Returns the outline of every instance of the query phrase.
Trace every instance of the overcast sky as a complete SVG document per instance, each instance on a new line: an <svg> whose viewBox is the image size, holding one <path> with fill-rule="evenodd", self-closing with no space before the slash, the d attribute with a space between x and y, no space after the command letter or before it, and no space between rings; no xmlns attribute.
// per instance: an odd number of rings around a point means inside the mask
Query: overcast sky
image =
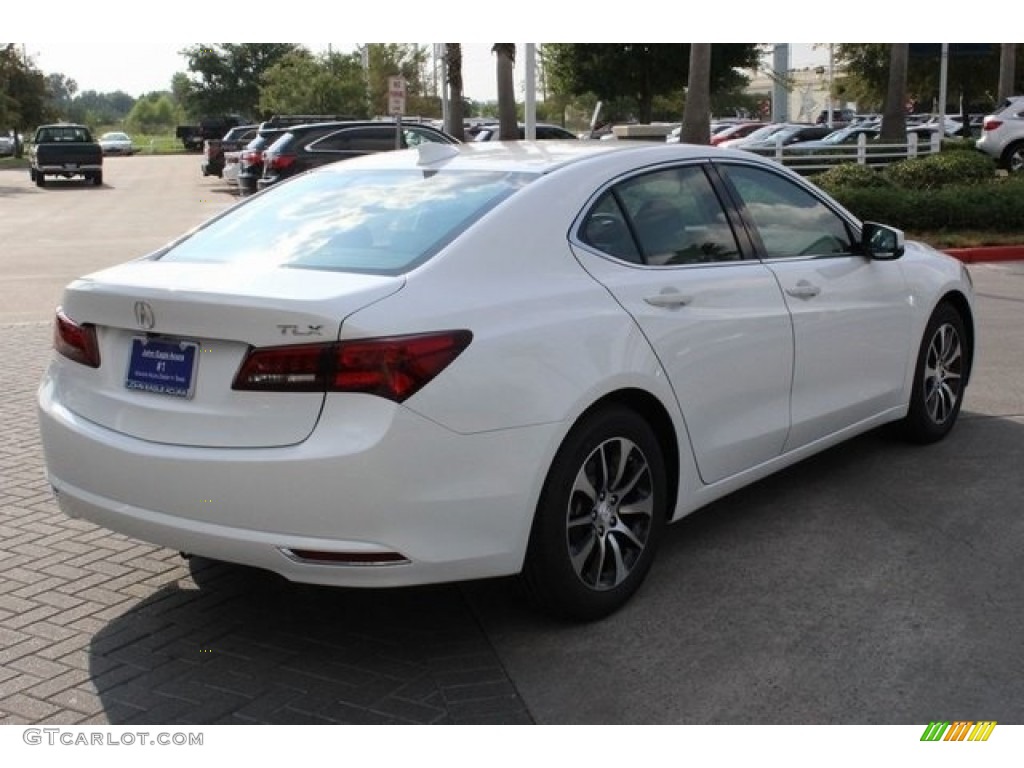
<svg viewBox="0 0 1024 768"><path fill-rule="evenodd" d="M44 73L62 73L76 81L79 91L94 90L98 92L124 91L134 97L152 91L169 89L173 73L186 70L186 61L178 52L192 43L122 41L114 45L83 40L79 42L26 42L25 49ZM467 97L477 101L496 100L495 62L489 43L463 43L463 66L464 90ZM816 48L809 44L792 44L792 67L797 68L827 62L827 48ZM525 79L523 45L517 43L516 88L520 99ZM333 43L335 50L350 51L354 49L354 43ZM304 43L313 50L326 50L328 43Z"/></svg>

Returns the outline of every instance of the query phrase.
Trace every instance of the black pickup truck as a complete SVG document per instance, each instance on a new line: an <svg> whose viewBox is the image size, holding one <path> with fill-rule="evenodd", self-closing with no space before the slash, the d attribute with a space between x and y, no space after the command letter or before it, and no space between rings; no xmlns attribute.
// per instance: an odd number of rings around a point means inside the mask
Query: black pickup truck
<svg viewBox="0 0 1024 768"><path fill-rule="evenodd" d="M176 127L176 137L180 139L186 150L203 150L205 140L220 138L230 129L245 122L241 117L234 115L210 117L203 117L197 125L182 125Z"/></svg>
<svg viewBox="0 0 1024 768"><path fill-rule="evenodd" d="M30 178L40 187L44 187L46 175L68 178L79 175L99 186L103 184L102 167L103 159L102 150L87 127L78 124L60 123L41 126L37 129L29 152L30 164Z"/></svg>

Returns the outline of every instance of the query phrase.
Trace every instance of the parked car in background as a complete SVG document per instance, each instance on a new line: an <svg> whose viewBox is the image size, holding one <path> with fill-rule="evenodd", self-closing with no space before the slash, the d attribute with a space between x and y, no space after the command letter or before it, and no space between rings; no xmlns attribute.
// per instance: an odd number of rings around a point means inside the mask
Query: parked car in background
<svg viewBox="0 0 1024 768"><path fill-rule="evenodd" d="M37 127L29 153L30 167L30 178L40 187L45 186L45 176L60 176L68 179L79 175L99 187L103 182L103 152L88 128L81 124L59 123Z"/></svg>
<svg viewBox="0 0 1024 768"><path fill-rule="evenodd" d="M855 121L856 115L852 109L831 109L831 123L829 119L830 113L828 109L821 110L815 121L816 124L823 125L831 125L831 129L842 128Z"/></svg>
<svg viewBox="0 0 1024 768"><path fill-rule="evenodd" d="M12 133L7 134L0 134L0 157L5 157L14 156L17 151L17 137Z"/></svg>
<svg viewBox="0 0 1024 768"><path fill-rule="evenodd" d="M257 189L263 189L285 179L315 167L372 153L414 147L424 143L456 144L458 140L443 131L426 124L410 123L399 124L393 121L346 121L294 126L286 130L263 154L263 173L257 184Z"/></svg>
<svg viewBox="0 0 1024 768"><path fill-rule="evenodd" d="M775 123L756 130L742 138L721 141L717 146L725 148L758 149L766 149L775 147L779 145L790 146L805 141L822 139L831 132L828 126L797 123Z"/></svg>
<svg viewBox="0 0 1024 768"><path fill-rule="evenodd" d="M316 123L348 121L351 117L332 115L275 115L271 119L261 123L254 138L244 147L239 157L239 169L235 178L240 196L256 193L258 182L263 174L263 152L292 126Z"/></svg>
<svg viewBox="0 0 1024 768"><path fill-rule="evenodd" d="M243 147L254 138L258 130L258 125L252 124L248 125L236 126L230 129L220 139L209 139L204 141L204 152L201 164L201 171L203 176L222 176L225 162L224 153L228 151L234 151Z"/></svg>
<svg viewBox="0 0 1024 768"><path fill-rule="evenodd" d="M126 134L122 132L109 132L101 135L99 142L103 155L107 156L118 155L125 155L129 156L135 153L136 150L130 137Z"/></svg>
<svg viewBox="0 0 1024 768"><path fill-rule="evenodd" d="M544 123L538 123L535 127L536 140L578 140L578 135L557 125ZM495 124L478 125L467 131L466 136L466 141L499 141L499 126ZM518 138L521 140L525 139L525 124L518 124Z"/></svg>
<svg viewBox="0 0 1024 768"><path fill-rule="evenodd" d="M36 397L47 476L63 512L169 549L267 569L299 582L355 587L389 587L517 575L544 609L577 619L599 619L624 605L644 581L667 524L802 459L883 424L893 424L915 442L937 442L953 430L971 373L976 329L971 281L963 264L884 225L859 221L825 193L779 164L746 152L645 142L565 141L529 145L474 142L378 153L321 167L242 202L156 252L69 284L54 319L54 352Z"/></svg>
<svg viewBox="0 0 1024 768"><path fill-rule="evenodd" d="M712 134L710 138L710 144L717 147L726 141L745 138L755 131L765 126L767 124L759 120L745 123L737 123L726 127L719 131Z"/></svg>
<svg viewBox="0 0 1024 768"><path fill-rule="evenodd" d="M976 148L996 160L1000 167L1014 174L1024 173L1024 96L1014 96L1004 101L997 111L983 118L981 135L976 144Z"/></svg>
<svg viewBox="0 0 1024 768"><path fill-rule="evenodd" d="M757 143L771 136L776 132L784 129L789 124L783 123L768 123L742 137L722 139L716 146L723 148L732 148L741 147L747 143Z"/></svg>

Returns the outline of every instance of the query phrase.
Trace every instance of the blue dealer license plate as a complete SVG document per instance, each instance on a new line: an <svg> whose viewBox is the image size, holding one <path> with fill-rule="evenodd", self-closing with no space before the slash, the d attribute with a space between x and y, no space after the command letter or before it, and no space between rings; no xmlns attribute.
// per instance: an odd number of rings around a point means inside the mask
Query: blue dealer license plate
<svg viewBox="0 0 1024 768"><path fill-rule="evenodd" d="M190 341L134 337L125 382L125 388L191 399L193 394L198 343Z"/></svg>

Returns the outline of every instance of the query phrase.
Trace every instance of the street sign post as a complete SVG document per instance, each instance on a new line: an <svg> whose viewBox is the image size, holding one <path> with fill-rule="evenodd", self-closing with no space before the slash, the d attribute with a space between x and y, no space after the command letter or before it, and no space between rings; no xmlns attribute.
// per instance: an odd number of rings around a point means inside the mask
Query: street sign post
<svg viewBox="0 0 1024 768"><path fill-rule="evenodd" d="M402 149L401 134L401 118L406 109L406 82L404 78L400 76L392 76L388 78L388 111L390 115L394 116L396 122L395 149Z"/></svg>

